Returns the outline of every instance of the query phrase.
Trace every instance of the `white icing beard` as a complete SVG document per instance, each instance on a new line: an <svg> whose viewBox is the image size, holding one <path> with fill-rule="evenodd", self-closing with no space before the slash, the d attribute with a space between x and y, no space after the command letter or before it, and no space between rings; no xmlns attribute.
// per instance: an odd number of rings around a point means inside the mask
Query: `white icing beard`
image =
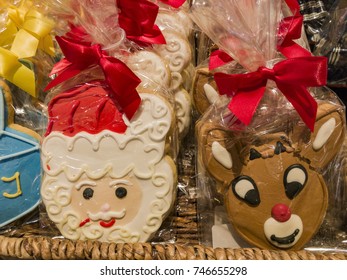
<svg viewBox="0 0 347 280"><path fill-rule="evenodd" d="M157 164L152 178L145 180L137 179L142 192L142 196L140 202L129 201L126 207L120 211L116 212L115 223L108 227L101 226L100 221L91 219L84 224L80 224L90 215L90 210L77 203L73 203L71 192L76 186L76 182L70 181L63 172L57 176L53 177L46 174L42 185L41 194L49 217L57 226L64 237L74 240L96 240L106 242L146 242L156 232L171 209L175 195L174 188L174 173L167 157ZM128 209L134 208L138 208L135 216L124 224L121 220L127 218ZM101 187L101 192L110 187L103 185L95 186L95 190ZM118 205L110 203L110 210ZM101 179L109 176L109 174L105 174ZM128 191L131 192L131 186ZM84 216L81 212L85 212ZM94 177L93 180L97 181Z"/></svg>

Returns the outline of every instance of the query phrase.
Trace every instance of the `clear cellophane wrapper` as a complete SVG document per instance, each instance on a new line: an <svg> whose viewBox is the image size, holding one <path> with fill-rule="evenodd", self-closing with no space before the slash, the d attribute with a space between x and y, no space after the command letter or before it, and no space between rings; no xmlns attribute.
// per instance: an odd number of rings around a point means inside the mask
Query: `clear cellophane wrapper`
<svg viewBox="0 0 347 280"><path fill-rule="evenodd" d="M199 190L198 207L202 234L201 243L217 247L249 247L253 246L268 249L346 250L346 177L345 158L345 107L333 91L325 87L308 88L318 105L317 115L313 132L308 128L292 105L286 98L273 81L268 81L264 95L258 105L250 123L246 125L240 121L228 107L232 98L223 98L207 109L196 124L198 185ZM281 14L280 3L273 1L218 1L194 1L192 7L192 17L196 23L214 42L221 49L229 54L243 69L236 68L228 70L230 74L250 73L264 66L270 69L285 58L277 52L276 47L280 39L276 36ZM324 141L321 136L329 125L331 127ZM295 185L293 192L288 191Z"/></svg>
<svg viewBox="0 0 347 280"><path fill-rule="evenodd" d="M38 1L15 0L6 2L0 11L0 47L5 50L10 51L10 54L16 56L19 62L24 66L30 69L33 78L24 76L22 80L27 80L27 84L34 84L33 88L18 80L8 80L4 77L10 87L12 92L13 104L15 108L15 122L28 128L35 131L37 133L42 134L42 124L40 121L42 118L42 109L44 105L45 94L44 89L49 81L48 76L55 63L60 60L60 55L57 47L54 42L54 20L47 15L45 9L38 4ZM33 37L37 37L39 41L37 47L32 46L31 39L28 35L25 38L24 32L33 32ZM5 64L9 62L4 55L1 59L5 59ZM31 42L25 42L26 40Z"/></svg>
<svg viewBox="0 0 347 280"><path fill-rule="evenodd" d="M43 201L41 212L41 226L49 232L54 229L52 234L70 239L95 240L110 242L131 242L158 241L173 242L175 238L170 215L175 207L175 197L177 190L177 180L176 161L178 149L178 136L173 95L161 77L167 78L162 72L159 78L149 75L155 72L157 65L152 68L136 58L142 52L152 52L150 46L146 49L127 39L125 31L118 26L118 10L114 0L110 1L47 1L46 5L57 18L73 24L72 32L76 26L83 28L85 33L79 40L99 44L104 56L117 59L126 65L140 80L136 89L142 101L133 118L129 119L118 110L118 105L113 96L112 90L105 81L106 75L99 65L89 67L50 90L46 100L48 107L47 116L49 121L42 146L42 162L45 175L41 190ZM126 177L121 182L131 181L123 185L117 197L123 196L131 202L112 217L95 218L87 218L88 214L80 212L71 204L65 204L60 195L71 197L70 187L66 190L55 191L51 180L62 180L70 186L71 176L77 176L79 181L83 177L87 177L97 185L104 179ZM73 139L69 149L62 150L61 156L48 148L54 141L55 134L61 130L61 138ZM69 126L67 117L60 107L77 101L76 109L66 107L66 114L84 115L82 123L73 116ZM91 152L79 150L78 145L74 143L80 138L94 144ZM90 199L91 207L95 209L101 205L101 200ZM61 167L53 162L65 164L63 173L54 173ZM99 154L108 146L111 150L103 155ZM115 197L114 193L103 199ZM75 134L67 131L74 131L83 130ZM69 219L64 213L72 213ZM77 175L71 175L77 169ZM66 156L67 163L62 159ZM131 191L131 186L137 186ZM81 194L84 201L86 196ZM97 132L91 132L95 128Z"/></svg>
<svg viewBox="0 0 347 280"><path fill-rule="evenodd" d="M245 67L239 65L238 61L231 58L229 53L221 51L220 48L223 48L223 43L221 47L215 43L215 41L211 40L206 33L199 28L199 25L195 25L197 53L197 65L195 71L191 93L194 106L198 114L202 114L212 103L219 99L216 85L213 75L217 72L232 73L237 73ZM278 19L291 18L288 22L292 21L289 25L293 25L293 12L284 1L282 1L280 14ZM307 40L303 27L301 29L301 34L300 38L293 40L304 49L309 50L309 46ZM289 32L287 26L282 25L281 33L277 35L277 44L281 44L285 39L285 35ZM215 31L206 31L212 36L216 36ZM200 24L207 24L203 20ZM261 29L257 34L261 34ZM255 64L262 64L260 62ZM194 17L194 11L193 13L193 19ZM228 47L225 44L224 47Z"/></svg>

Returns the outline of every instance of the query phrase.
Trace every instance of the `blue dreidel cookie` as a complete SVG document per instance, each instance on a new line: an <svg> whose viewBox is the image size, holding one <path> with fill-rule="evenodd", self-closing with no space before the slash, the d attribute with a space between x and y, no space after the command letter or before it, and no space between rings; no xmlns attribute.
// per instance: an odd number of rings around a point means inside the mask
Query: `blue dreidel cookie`
<svg viewBox="0 0 347 280"><path fill-rule="evenodd" d="M4 226L32 211L40 203L40 193L41 171L39 147L39 135L31 130L14 123L14 112L10 90L4 81L0 80L0 174L0 227Z"/></svg>

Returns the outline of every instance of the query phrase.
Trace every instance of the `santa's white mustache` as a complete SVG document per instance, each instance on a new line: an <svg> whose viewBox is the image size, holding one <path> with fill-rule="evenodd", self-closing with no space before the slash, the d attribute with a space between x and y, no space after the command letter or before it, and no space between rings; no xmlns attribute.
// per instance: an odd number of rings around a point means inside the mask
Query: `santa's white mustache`
<svg viewBox="0 0 347 280"><path fill-rule="evenodd" d="M116 211L101 212L95 213L87 212L88 217L92 220L94 221L101 220L107 221L111 219L120 219L124 217L126 213L126 210L124 209L118 212Z"/></svg>

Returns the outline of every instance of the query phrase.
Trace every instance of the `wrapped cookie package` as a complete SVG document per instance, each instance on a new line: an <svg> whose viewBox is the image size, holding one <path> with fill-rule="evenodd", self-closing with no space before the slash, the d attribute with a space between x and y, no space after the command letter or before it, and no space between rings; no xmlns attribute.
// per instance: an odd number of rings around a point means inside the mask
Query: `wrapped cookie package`
<svg viewBox="0 0 347 280"><path fill-rule="evenodd" d="M99 1L71 1L68 6L53 11L57 16L62 15L70 24L70 31L64 35L55 37L65 57L52 69L53 79L46 89L50 91L47 97L47 112L48 122L41 148L41 160L44 173L41 194L44 206L41 221L43 228L58 227L58 233L71 240L94 240L110 242L144 242L149 240L171 242L175 240L169 218L165 220L174 209L177 189L185 186L177 183L177 156L182 149L181 142L190 126L190 99L185 86L189 86L189 78L183 78L192 66L192 50L189 43L189 29L184 36L170 29L170 24L184 28L179 21L186 17L186 22L191 22L183 10L166 10L157 26L157 16L165 10L146 0L135 2L106 0L102 2L109 8L101 10ZM53 0L49 7L57 7ZM171 22L164 27L166 21Z"/></svg>
<svg viewBox="0 0 347 280"><path fill-rule="evenodd" d="M344 153L345 129L345 107L334 92L325 87L327 66L325 58L315 57L287 37L281 31L284 20L280 1L220 1L212 5L211 1L194 1L192 8L192 19L213 41L223 51L233 58L243 69L236 68L222 72L216 71L213 75L219 94L224 96L207 109L196 124L197 160L199 195L198 206L202 227L202 243L216 247L245 247L254 246L265 249L345 249L346 231L346 181ZM292 8L292 1L285 1Z"/></svg>

